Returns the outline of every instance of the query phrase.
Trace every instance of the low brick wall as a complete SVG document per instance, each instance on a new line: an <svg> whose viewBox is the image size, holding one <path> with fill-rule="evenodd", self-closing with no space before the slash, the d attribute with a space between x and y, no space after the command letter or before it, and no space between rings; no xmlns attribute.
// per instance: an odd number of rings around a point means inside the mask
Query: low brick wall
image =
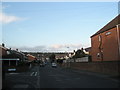
<svg viewBox="0 0 120 90"><path fill-rule="evenodd" d="M82 57L84 58L79 58L75 59L75 62L88 62L88 57Z"/></svg>
<svg viewBox="0 0 120 90"><path fill-rule="evenodd" d="M111 62L83 62L85 63L81 62L76 62L66 63L66 66L64 63L64 66L76 69L85 70L95 72L106 74L115 75L119 75L120 69L119 70L120 66L120 62L113 62L109 61Z"/></svg>

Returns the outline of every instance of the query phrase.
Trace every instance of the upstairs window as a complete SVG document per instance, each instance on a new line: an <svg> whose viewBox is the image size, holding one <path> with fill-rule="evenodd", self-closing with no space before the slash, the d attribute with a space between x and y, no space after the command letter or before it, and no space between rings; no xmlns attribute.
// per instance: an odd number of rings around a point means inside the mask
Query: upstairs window
<svg viewBox="0 0 120 90"><path fill-rule="evenodd" d="M97 53L97 57L100 57L100 53Z"/></svg>
<svg viewBox="0 0 120 90"><path fill-rule="evenodd" d="M10 53L10 51L7 51L7 55L11 54Z"/></svg>
<svg viewBox="0 0 120 90"><path fill-rule="evenodd" d="M110 35L111 33L112 32L108 32L104 35Z"/></svg>

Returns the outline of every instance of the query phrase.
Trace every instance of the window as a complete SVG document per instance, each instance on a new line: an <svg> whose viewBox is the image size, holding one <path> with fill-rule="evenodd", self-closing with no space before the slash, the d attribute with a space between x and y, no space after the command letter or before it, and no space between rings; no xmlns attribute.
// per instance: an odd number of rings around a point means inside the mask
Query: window
<svg viewBox="0 0 120 90"><path fill-rule="evenodd" d="M97 53L97 57L100 57L100 53Z"/></svg>
<svg viewBox="0 0 120 90"><path fill-rule="evenodd" d="M111 32L108 32L104 35L108 35L112 33Z"/></svg>
<svg viewBox="0 0 120 90"><path fill-rule="evenodd" d="M10 51L7 51L8 56L10 53Z"/></svg>

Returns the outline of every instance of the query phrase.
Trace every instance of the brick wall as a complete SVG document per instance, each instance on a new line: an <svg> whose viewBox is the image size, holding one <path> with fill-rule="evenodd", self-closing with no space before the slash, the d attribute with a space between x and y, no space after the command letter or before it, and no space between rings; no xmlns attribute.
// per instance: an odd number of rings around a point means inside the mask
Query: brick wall
<svg viewBox="0 0 120 90"><path fill-rule="evenodd" d="M101 60L106 61L118 61L120 59L118 45L117 29L118 28L115 28L117 27L113 28L109 30L95 36L91 38L91 43L92 47L91 52L92 57L92 61L103 61ZM99 42L99 36L101 36L101 40ZM101 54L100 55L98 58L97 54ZM107 34L108 33L110 34ZM99 49L100 48L102 49ZM100 51L101 50L103 51Z"/></svg>
<svg viewBox="0 0 120 90"><path fill-rule="evenodd" d="M85 70L95 72L106 74L115 75L119 75L120 69L119 70L120 66L120 62L116 62L118 61L114 62L110 61L112 62L87 62L89 63L85 62L84 63L80 62L78 63L74 62L71 62L70 65L68 64L66 65L69 65L68 67L76 69Z"/></svg>

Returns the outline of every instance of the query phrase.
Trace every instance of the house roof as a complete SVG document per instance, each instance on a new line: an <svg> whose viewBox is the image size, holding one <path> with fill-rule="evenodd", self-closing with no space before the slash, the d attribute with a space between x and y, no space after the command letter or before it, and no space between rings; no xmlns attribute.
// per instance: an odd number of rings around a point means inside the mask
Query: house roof
<svg viewBox="0 0 120 90"><path fill-rule="evenodd" d="M0 47L1 48L5 50L7 50L7 48L2 46L1 44Z"/></svg>
<svg viewBox="0 0 120 90"><path fill-rule="evenodd" d="M35 58L35 56L28 54L26 55L29 56L33 58Z"/></svg>
<svg viewBox="0 0 120 90"><path fill-rule="evenodd" d="M111 21L101 29L93 35L90 37L92 37L99 34L109 30L110 29L114 28L115 26L116 28L116 25L120 24L120 14L117 16Z"/></svg>
<svg viewBox="0 0 120 90"><path fill-rule="evenodd" d="M83 49L87 52L89 52L91 49L91 47L90 47Z"/></svg>

